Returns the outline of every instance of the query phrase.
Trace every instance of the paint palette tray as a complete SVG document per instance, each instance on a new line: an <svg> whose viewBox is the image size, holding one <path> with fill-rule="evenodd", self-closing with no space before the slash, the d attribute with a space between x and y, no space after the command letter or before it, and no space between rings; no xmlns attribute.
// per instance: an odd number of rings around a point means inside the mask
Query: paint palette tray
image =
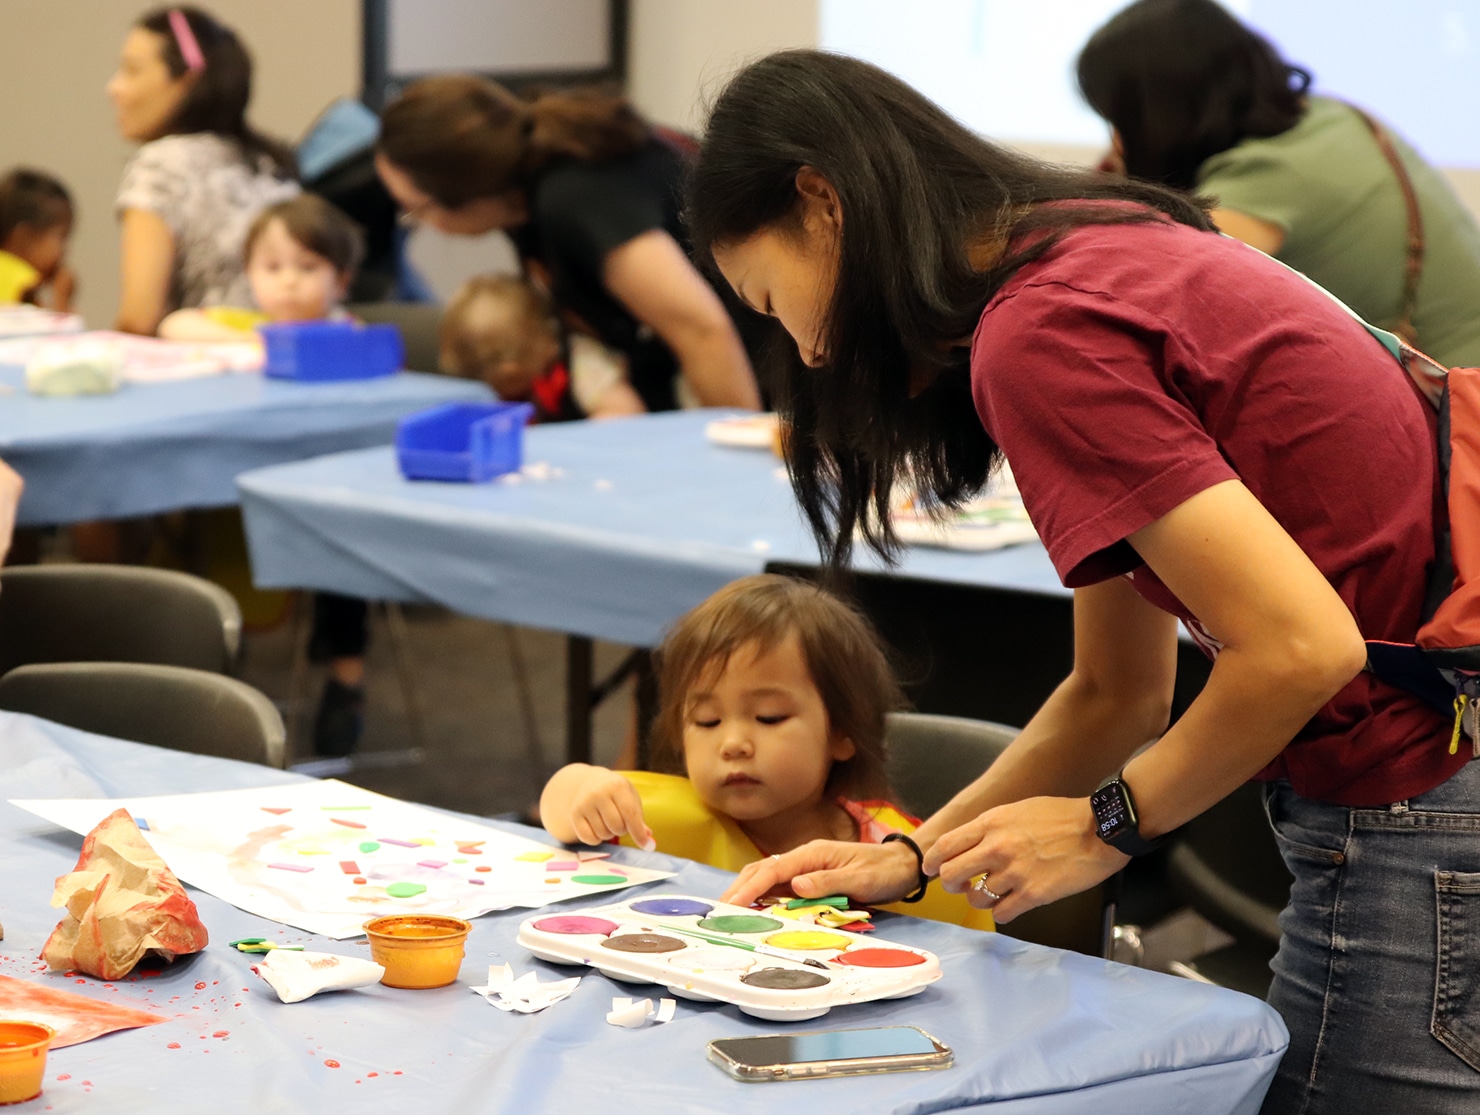
<svg viewBox="0 0 1480 1115"><path fill-rule="evenodd" d="M770 916L764 911L681 895L649 895L609 905L561 914L545 913L523 921L516 939L538 957L555 963L588 965L619 981L662 984L673 995L694 1000L731 1003L747 1014L772 1021L799 1021L819 1017L836 1006L914 995L942 976L938 958L928 951L836 929Z"/></svg>

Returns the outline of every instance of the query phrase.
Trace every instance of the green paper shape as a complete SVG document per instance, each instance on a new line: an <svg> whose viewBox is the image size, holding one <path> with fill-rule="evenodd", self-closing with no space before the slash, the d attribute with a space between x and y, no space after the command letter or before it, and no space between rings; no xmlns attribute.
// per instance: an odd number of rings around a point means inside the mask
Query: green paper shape
<svg viewBox="0 0 1480 1115"><path fill-rule="evenodd" d="M409 898L424 893L427 888L423 884L407 882L397 882L389 885L386 889L387 894L396 898Z"/></svg>
<svg viewBox="0 0 1480 1115"><path fill-rule="evenodd" d="M368 853L376 851L380 848L380 844L375 841L366 841L359 844L359 851L363 853Z"/></svg>

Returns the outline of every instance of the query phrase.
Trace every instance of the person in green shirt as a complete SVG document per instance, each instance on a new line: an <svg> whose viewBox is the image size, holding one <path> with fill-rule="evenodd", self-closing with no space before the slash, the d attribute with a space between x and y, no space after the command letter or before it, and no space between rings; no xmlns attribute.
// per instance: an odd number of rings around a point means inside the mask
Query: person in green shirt
<svg viewBox="0 0 1480 1115"><path fill-rule="evenodd" d="M1310 94L1311 73L1284 60L1275 47L1211 0L1140 0L1120 12L1093 35L1078 57L1077 77L1086 102L1114 129L1111 168L1217 199L1213 217L1220 230L1278 258L1323 286L1371 323L1393 330L1404 320L1409 221L1403 186L1361 111L1339 100ZM1422 350L1447 366L1480 366L1480 226L1442 176L1400 137L1385 128L1417 199L1424 244L1422 268L1411 312L1413 339Z"/></svg>

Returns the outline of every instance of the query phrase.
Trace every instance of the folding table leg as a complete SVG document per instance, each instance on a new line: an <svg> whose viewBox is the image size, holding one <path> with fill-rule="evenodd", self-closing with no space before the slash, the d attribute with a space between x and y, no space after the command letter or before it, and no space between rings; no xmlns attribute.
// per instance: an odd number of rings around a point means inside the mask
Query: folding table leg
<svg viewBox="0 0 1480 1115"><path fill-rule="evenodd" d="M593 640L589 637L571 634L567 636L566 670L566 763L590 763L592 752L593 673L594 651Z"/></svg>
<svg viewBox="0 0 1480 1115"><path fill-rule="evenodd" d="M399 602L387 600L382 602L388 628L395 667L405 706L414 751L419 754L425 750L426 743L418 693L409 655L409 634L405 621L403 611Z"/></svg>

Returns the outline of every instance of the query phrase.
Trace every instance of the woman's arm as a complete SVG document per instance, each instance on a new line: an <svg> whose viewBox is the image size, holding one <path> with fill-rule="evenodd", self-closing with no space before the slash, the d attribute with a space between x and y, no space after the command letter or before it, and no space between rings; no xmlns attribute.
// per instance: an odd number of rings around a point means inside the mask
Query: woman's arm
<svg viewBox="0 0 1480 1115"><path fill-rule="evenodd" d="M18 473L2 460L0 460L0 565L3 565L12 542L19 502L24 488L24 482Z"/></svg>
<svg viewBox="0 0 1480 1115"><path fill-rule="evenodd" d="M1206 687L1175 726L1127 765L1123 776L1136 795L1142 833L1150 838L1171 831L1224 797L1277 755L1311 717L1364 667L1366 647L1347 606L1296 543L1239 481L1227 481L1201 492L1129 538L1156 574L1223 643ZM998 807L938 839L926 858L926 871L937 869L947 890L966 890L972 877L988 871L992 890L1006 897L993 908L1000 921L1085 888L1114 872L1127 858L1097 839L1087 796L1035 798Z"/></svg>
<svg viewBox="0 0 1480 1115"><path fill-rule="evenodd" d="M722 302L693 265L674 238L659 228L641 234L610 251L603 262L603 284L636 318L651 327L675 354L684 376L702 405L760 409L759 391L740 337Z"/></svg>
<svg viewBox="0 0 1480 1115"><path fill-rule="evenodd" d="M119 331L153 336L165 314L175 255L174 235L163 218L149 210L131 208L124 211L121 218L121 296L115 327Z"/></svg>
<svg viewBox="0 0 1480 1115"><path fill-rule="evenodd" d="M1212 211L1210 216L1220 231L1253 247L1271 256L1276 256L1284 244L1285 232L1279 226L1236 210L1219 208Z"/></svg>

